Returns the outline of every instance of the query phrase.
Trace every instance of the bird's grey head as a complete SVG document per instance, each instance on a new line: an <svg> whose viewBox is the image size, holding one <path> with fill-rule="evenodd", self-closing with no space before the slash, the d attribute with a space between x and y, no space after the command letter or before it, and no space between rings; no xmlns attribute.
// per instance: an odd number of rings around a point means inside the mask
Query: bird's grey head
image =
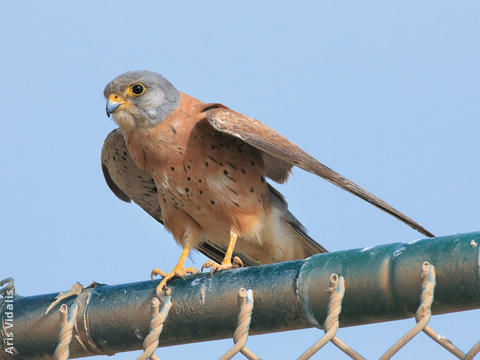
<svg viewBox="0 0 480 360"><path fill-rule="evenodd" d="M152 72L143 70L124 73L113 80L105 87L104 94L107 100L106 110L108 116L113 113L115 121L119 124L123 131L151 127L160 122L172 112L178 105L180 94L178 90L166 79L162 75Z"/></svg>

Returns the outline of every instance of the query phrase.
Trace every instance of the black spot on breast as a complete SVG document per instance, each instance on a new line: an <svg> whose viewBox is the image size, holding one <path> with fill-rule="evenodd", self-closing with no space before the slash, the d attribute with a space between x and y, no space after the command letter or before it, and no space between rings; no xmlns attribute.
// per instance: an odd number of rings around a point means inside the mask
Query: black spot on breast
<svg viewBox="0 0 480 360"><path fill-rule="evenodd" d="M231 201L236 207L240 207L241 206L237 203L233 201Z"/></svg>
<svg viewBox="0 0 480 360"><path fill-rule="evenodd" d="M200 179L197 180L199 181L197 182L202 183L202 180Z"/></svg>
<svg viewBox="0 0 480 360"><path fill-rule="evenodd" d="M187 177L187 181L191 181L191 178L189 177Z"/></svg>
<svg viewBox="0 0 480 360"><path fill-rule="evenodd" d="M247 172L243 169L241 169L241 172L244 174Z"/></svg>
<svg viewBox="0 0 480 360"><path fill-rule="evenodd" d="M213 145L211 145L211 150L215 150L215 146Z"/></svg>
<svg viewBox="0 0 480 360"><path fill-rule="evenodd" d="M223 167L223 163L221 162L220 161L219 166Z"/></svg>
<svg viewBox="0 0 480 360"><path fill-rule="evenodd" d="M208 162L205 162L205 167L208 167L209 166Z"/></svg>
<svg viewBox="0 0 480 360"><path fill-rule="evenodd" d="M122 156L122 158L125 162L126 161L126 157L124 156Z"/></svg>
<svg viewBox="0 0 480 360"><path fill-rule="evenodd" d="M176 130L175 127L172 126L170 127L173 134L176 134Z"/></svg>
<svg viewBox="0 0 480 360"><path fill-rule="evenodd" d="M203 191L201 190L198 192L201 194L203 194Z"/></svg>
<svg viewBox="0 0 480 360"><path fill-rule="evenodd" d="M228 171L226 170L223 171L224 175L228 175Z"/></svg>
<svg viewBox="0 0 480 360"><path fill-rule="evenodd" d="M144 149L142 149L142 152L143 160L146 161L146 153Z"/></svg>
<svg viewBox="0 0 480 360"><path fill-rule="evenodd" d="M250 193L251 191L253 194L254 190L254 187L251 187L250 189Z"/></svg>
<svg viewBox="0 0 480 360"><path fill-rule="evenodd" d="M238 168L233 164L230 162L227 163L231 168L236 169Z"/></svg>
<svg viewBox="0 0 480 360"><path fill-rule="evenodd" d="M188 194L189 191L189 188L187 187L186 186L185 190Z"/></svg>
<svg viewBox="0 0 480 360"><path fill-rule="evenodd" d="M215 205L215 202L212 200L210 201L212 205Z"/></svg>
<svg viewBox="0 0 480 360"><path fill-rule="evenodd" d="M237 147L237 151L240 153L242 153L242 151L240 147Z"/></svg>
<svg viewBox="0 0 480 360"><path fill-rule="evenodd" d="M215 163L218 164L218 163L215 158L214 158L210 156L208 156L209 159Z"/></svg>
<svg viewBox="0 0 480 360"><path fill-rule="evenodd" d="M171 171L174 171L176 169L173 167L174 166L170 167Z"/></svg>
<svg viewBox="0 0 480 360"><path fill-rule="evenodd" d="M127 152L125 150L123 153L124 156L127 156Z"/></svg>
<svg viewBox="0 0 480 360"><path fill-rule="evenodd" d="M114 156L112 157L114 161L116 161L116 157Z"/></svg>
<svg viewBox="0 0 480 360"><path fill-rule="evenodd" d="M238 195L238 192L233 189L232 188L227 186L227 189L233 193L233 194Z"/></svg>
<svg viewBox="0 0 480 360"><path fill-rule="evenodd" d="M253 161L252 161L249 163L253 166L255 166L255 162Z"/></svg>
<svg viewBox="0 0 480 360"><path fill-rule="evenodd" d="M262 175L260 178L262 183L265 183L265 179Z"/></svg>
<svg viewBox="0 0 480 360"><path fill-rule="evenodd" d="M186 168L191 169L191 166L189 165L186 166L188 167ZM190 159L190 161L191 161L191 160Z"/></svg>

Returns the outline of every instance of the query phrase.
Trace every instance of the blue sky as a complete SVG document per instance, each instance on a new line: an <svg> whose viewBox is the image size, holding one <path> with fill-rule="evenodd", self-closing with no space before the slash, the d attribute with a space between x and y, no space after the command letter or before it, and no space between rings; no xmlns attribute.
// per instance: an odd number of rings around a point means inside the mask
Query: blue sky
<svg viewBox="0 0 480 360"><path fill-rule="evenodd" d="M480 173L478 163L480 124L479 96L480 70L480 5L477 1L449 2L444 1L360 2L317 1L289 2L268 1L136 2L118 0L98 2L5 2L0 16L2 136L1 217L0 237L2 245L1 277L14 276L20 295L35 295L68 289L75 281L117 284L147 279L152 268L172 269L181 251L168 233L139 208L116 199L104 182L99 159L104 138L115 125L105 114L102 90L112 78L127 70L148 69L162 73L179 89L207 102L219 102L273 126L327 165L360 184L439 235L479 230L478 208ZM388 215L312 175L296 169L288 184L276 187L288 198L291 211L307 226L311 235L331 251L417 239L420 235ZM339 337L368 358L376 358L415 323L413 319L339 330ZM314 329L250 337L249 347L264 358L295 358L322 335L321 331ZM430 325L466 350L477 341L478 310L434 317ZM210 342L159 349L156 354L165 359L217 358L231 346L231 340ZM426 358L449 359L450 355L421 333L397 355L396 359ZM330 344L316 358L342 359L346 357ZM194 253L189 263L199 268L206 258ZM138 354L118 354L115 359L130 359Z"/></svg>

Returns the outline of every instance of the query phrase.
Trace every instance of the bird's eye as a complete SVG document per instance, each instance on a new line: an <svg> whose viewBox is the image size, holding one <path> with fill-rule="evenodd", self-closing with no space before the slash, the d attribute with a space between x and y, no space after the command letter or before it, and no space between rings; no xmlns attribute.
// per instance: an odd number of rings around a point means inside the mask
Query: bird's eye
<svg viewBox="0 0 480 360"><path fill-rule="evenodd" d="M142 96L145 91L145 86L141 84L135 84L129 87L129 93L134 96Z"/></svg>

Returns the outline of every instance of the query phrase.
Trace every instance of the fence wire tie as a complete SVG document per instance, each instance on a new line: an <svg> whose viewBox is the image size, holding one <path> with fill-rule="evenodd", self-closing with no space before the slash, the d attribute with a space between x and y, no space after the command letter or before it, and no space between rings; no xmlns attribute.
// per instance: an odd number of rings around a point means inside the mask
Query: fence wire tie
<svg viewBox="0 0 480 360"><path fill-rule="evenodd" d="M14 280L11 276L0 281L0 296L5 296L5 295L9 290L13 290L14 295L15 293Z"/></svg>
<svg viewBox="0 0 480 360"><path fill-rule="evenodd" d="M421 279L423 277L422 290L420 297L420 304L416 312L415 318L417 323L418 324L408 332L385 352L379 360L385 360L389 359L404 346L415 336L427 326L431 316L431 306L434 296L434 290L436 283L434 266L429 263L426 260L422 265Z"/></svg>
<svg viewBox="0 0 480 360"><path fill-rule="evenodd" d="M151 312L152 318L150 324L150 329L149 334L145 338L143 343L143 347L144 351L136 360L144 360L148 359L155 360L159 360L159 357L154 354L154 353L158 346L159 341L159 337L162 331L169 312L172 305L170 293L170 289L167 289L166 294L167 295L163 300L161 308L160 307L160 300L156 297L153 298L151 302Z"/></svg>
<svg viewBox="0 0 480 360"><path fill-rule="evenodd" d="M46 316L50 310L63 300L72 296L78 296L83 290L83 286L80 282L76 282L71 288L70 290L64 292L60 292L55 298L55 299L48 307L45 312Z"/></svg>
<svg viewBox="0 0 480 360"><path fill-rule="evenodd" d="M234 346L219 359L222 360L229 360L239 352L241 352L248 360L261 360L261 358L259 357L246 347L246 343L248 339L249 330L254 303L253 291L251 289L247 290L244 288L239 289L239 312L237 326L233 336Z"/></svg>
<svg viewBox="0 0 480 360"><path fill-rule="evenodd" d="M59 342L55 350L54 357L55 360L68 360L70 351L69 348L71 342L77 314L78 310L78 307L76 303L73 303L69 310L67 304L62 304L59 308L61 325L58 337Z"/></svg>
<svg viewBox="0 0 480 360"><path fill-rule="evenodd" d="M327 309L327 316L324 323L324 329L325 335L302 354L297 360L305 360L309 359L324 346L330 341L342 351L352 358L357 360L364 359L362 356L342 342L339 338L335 336L339 326L339 316L341 312L343 298L345 291L345 281L343 276L338 277L338 274L331 274L330 279L330 286L327 291L330 292L329 301Z"/></svg>

